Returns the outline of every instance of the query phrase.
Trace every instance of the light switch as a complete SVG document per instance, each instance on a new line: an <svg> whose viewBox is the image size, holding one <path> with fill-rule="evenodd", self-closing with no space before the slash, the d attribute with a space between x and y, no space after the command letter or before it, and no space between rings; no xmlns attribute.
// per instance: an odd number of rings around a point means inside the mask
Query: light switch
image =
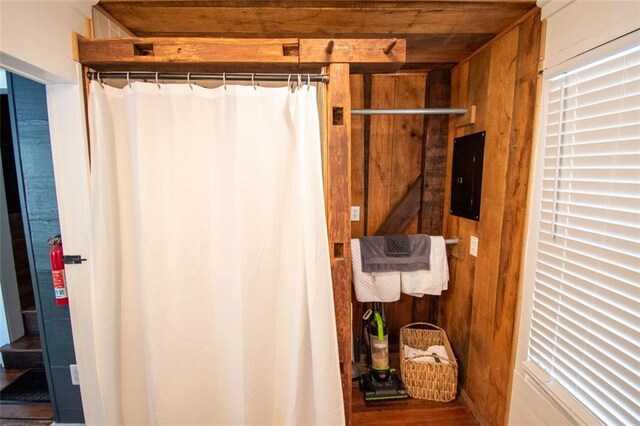
<svg viewBox="0 0 640 426"><path fill-rule="evenodd" d="M77 366L76 364L72 364L68 367L70 367L71 381L73 385L80 385L78 371Z"/></svg>
<svg viewBox="0 0 640 426"><path fill-rule="evenodd" d="M479 242L477 237L475 236L471 236L470 241L470 254L475 257L477 257L478 248L478 244Z"/></svg>
<svg viewBox="0 0 640 426"><path fill-rule="evenodd" d="M352 222L356 222L360 220L360 206L351 206L351 220Z"/></svg>

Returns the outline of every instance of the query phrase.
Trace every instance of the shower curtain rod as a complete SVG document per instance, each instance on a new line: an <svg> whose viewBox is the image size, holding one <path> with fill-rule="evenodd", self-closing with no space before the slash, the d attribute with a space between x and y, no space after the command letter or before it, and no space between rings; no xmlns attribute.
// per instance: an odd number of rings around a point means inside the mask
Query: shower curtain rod
<svg viewBox="0 0 640 426"><path fill-rule="evenodd" d="M280 82L299 81L303 83L312 82L329 83L329 75L323 74L306 74L308 73L280 74L222 73L195 73L147 72L105 72L89 71L86 75L90 80L101 79L147 80L183 80L187 81L208 80L255 82Z"/></svg>
<svg viewBox="0 0 640 426"><path fill-rule="evenodd" d="M467 113L467 109L461 108L421 108L399 109L392 108L394 109L351 109L351 115L407 115L411 114L416 115L439 115L458 114L462 115Z"/></svg>

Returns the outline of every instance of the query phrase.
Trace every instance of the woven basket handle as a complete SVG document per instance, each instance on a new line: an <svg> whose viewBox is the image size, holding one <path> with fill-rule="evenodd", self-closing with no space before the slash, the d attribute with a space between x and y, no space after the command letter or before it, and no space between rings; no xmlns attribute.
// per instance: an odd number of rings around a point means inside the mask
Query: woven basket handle
<svg viewBox="0 0 640 426"><path fill-rule="evenodd" d="M432 329L442 331L444 332L445 331L441 328L433 324L425 322L416 322L405 325L400 329L411 328L417 325L422 325L427 326Z"/></svg>

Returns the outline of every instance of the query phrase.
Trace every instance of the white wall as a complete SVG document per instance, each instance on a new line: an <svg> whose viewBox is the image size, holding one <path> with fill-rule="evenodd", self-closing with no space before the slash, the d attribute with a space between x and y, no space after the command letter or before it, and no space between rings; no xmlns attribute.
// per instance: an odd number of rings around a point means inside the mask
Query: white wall
<svg viewBox="0 0 640 426"><path fill-rule="evenodd" d="M61 230L65 240L66 253L86 254L89 216L89 163L81 67L72 58L72 32L83 34L85 30L85 19L91 18L92 6L97 0L58 1L28 0L15 1L0 0L0 67L40 82L47 85L47 100L59 215ZM83 309L87 309L88 304L83 302L88 296L89 271L86 263L69 268L66 274L70 303L71 321L83 402L96 396L97 374L86 351L92 344L86 339L94 333L90 324L81 324L76 320ZM101 414L84 408L86 424L103 424Z"/></svg>
<svg viewBox="0 0 640 426"><path fill-rule="evenodd" d="M542 18L547 20L547 32L544 68L544 78L547 79L607 52L612 53L623 48L628 42L630 32L635 39L640 39L640 0L539 0L538 5L542 7ZM522 290L516 355L509 416L509 425L552 425L575 424L575 416L583 416L588 422L589 414L571 401L555 402L527 369L527 360L535 270L539 209L540 204L542 165L542 136L544 104L542 105L538 136L534 143L530 182L530 192L528 200L529 214L525 255L523 262Z"/></svg>
<svg viewBox="0 0 640 426"><path fill-rule="evenodd" d="M92 5L96 0L56 1L15 0L0 0L0 65L6 69L42 83L71 83L76 81L75 64L72 59L71 33L76 32L80 34L84 33L85 18L90 18Z"/></svg>

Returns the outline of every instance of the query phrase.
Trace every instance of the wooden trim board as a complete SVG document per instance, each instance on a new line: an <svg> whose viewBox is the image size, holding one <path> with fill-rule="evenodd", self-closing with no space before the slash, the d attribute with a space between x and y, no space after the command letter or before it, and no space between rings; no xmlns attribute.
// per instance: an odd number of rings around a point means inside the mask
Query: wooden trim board
<svg viewBox="0 0 640 426"><path fill-rule="evenodd" d="M332 275L338 344L346 425L350 424L351 412L351 354L352 350L351 339L351 251L350 247L351 233L350 211L351 197L351 111L349 64L332 64L327 68L331 79L327 86L326 106L327 110L327 150L330 155L326 159L326 178L327 186L326 197L327 219L331 269Z"/></svg>
<svg viewBox="0 0 640 426"><path fill-rule="evenodd" d="M237 39L229 38L165 38L152 37L144 38L76 39L79 62L98 71L149 71L166 72L170 71L245 72L253 72L262 70L295 72L316 69L332 63L348 63L360 70L367 69L383 72L392 72L398 69L404 64L406 57L406 43L404 39L397 39L388 54L386 52L395 39L345 39L335 40L332 52L327 54L327 47L332 39L264 38Z"/></svg>

